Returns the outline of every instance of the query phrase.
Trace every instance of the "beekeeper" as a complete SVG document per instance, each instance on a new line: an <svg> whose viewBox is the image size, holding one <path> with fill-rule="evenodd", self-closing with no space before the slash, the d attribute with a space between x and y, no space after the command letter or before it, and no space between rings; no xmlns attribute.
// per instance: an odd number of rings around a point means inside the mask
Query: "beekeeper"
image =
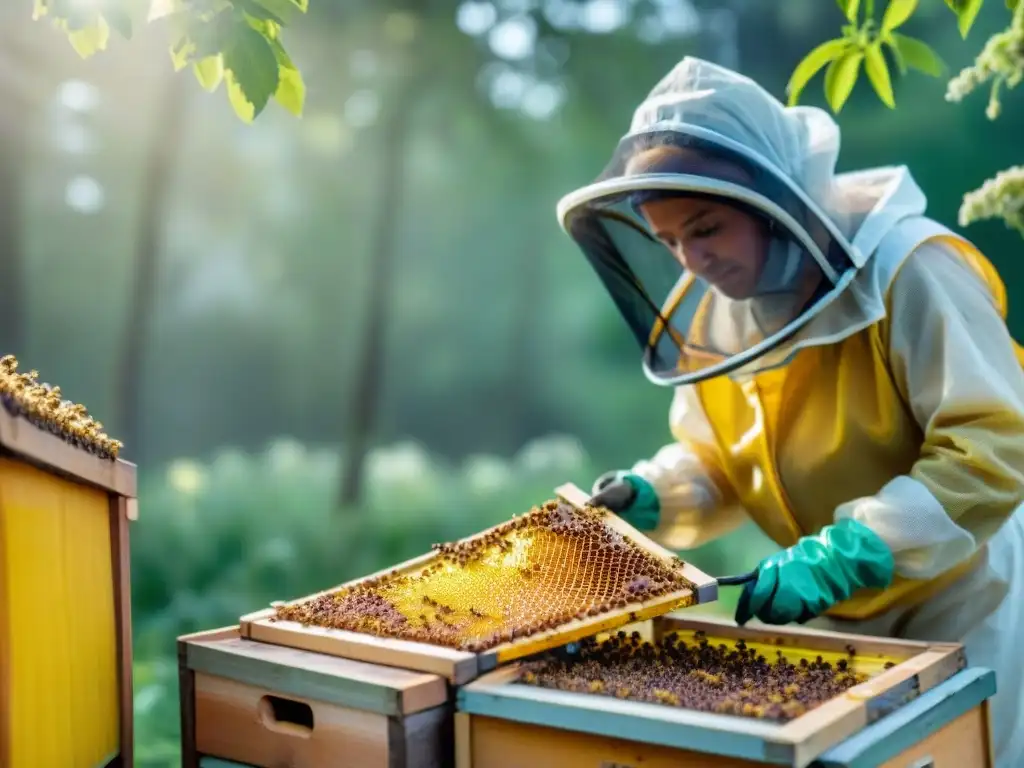
<svg viewBox="0 0 1024 768"><path fill-rule="evenodd" d="M673 440L650 459L598 479L595 498L668 547L681 551L706 543L752 519L782 550L761 562L757 581L744 587L736 620L823 625L845 632L964 643L970 664L995 669L999 691L991 703L998 768L1024 767L1024 721L1020 704L1024 682L1024 517L1024 354L1007 333L1005 288L992 266L971 243L926 216L927 199L904 166L835 174L841 133L829 114L816 108L786 108L752 80L714 64L687 57L650 92L600 178L559 201L559 221L583 251L643 350L643 371L653 383L676 388L669 419Z"/></svg>

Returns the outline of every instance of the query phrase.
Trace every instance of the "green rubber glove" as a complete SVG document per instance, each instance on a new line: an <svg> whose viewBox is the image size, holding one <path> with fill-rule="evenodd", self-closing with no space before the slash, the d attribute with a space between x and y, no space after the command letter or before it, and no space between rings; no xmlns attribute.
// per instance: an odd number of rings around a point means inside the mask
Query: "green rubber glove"
<svg viewBox="0 0 1024 768"><path fill-rule="evenodd" d="M849 598L860 588L885 588L891 584L894 576L894 562L891 550L873 531L855 520L844 519L823 529L818 535L802 537L796 544L781 552L766 558L760 563L757 580L744 585L735 614L735 621L741 626L754 617L767 624L803 623L819 615L833 605Z"/></svg>
<svg viewBox="0 0 1024 768"><path fill-rule="evenodd" d="M628 473L609 473L598 481L598 491L591 499L591 504L609 509L635 528L642 531L650 531L658 526L660 518L660 504L654 488L644 478Z"/></svg>

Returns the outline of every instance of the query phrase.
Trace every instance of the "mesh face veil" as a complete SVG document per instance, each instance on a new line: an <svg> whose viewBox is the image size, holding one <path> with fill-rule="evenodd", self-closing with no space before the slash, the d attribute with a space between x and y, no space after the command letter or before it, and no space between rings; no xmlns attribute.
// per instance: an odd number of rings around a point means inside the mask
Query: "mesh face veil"
<svg viewBox="0 0 1024 768"><path fill-rule="evenodd" d="M759 151L744 124L769 117L762 112L723 109L723 99L751 100L750 88L779 109L775 134L762 142L777 155L780 147L792 156L808 150L806 114L793 115L749 80L700 60L686 59L656 90L658 106L642 105L631 132L621 140L605 170L595 182L561 199L558 208L560 223L584 253L643 350L644 371L652 382L670 387L726 374L747 374L784 364L791 353L787 344L847 287L863 261L828 215L811 200L805 186L777 166L771 151ZM804 156L791 163L816 181L831 179L832 170ZM742 88L694 91L695 82L706 86L710 74L741 84ZM708 125L748 141L743 143ZM788 116L793 135L786 134Z"/></svg>

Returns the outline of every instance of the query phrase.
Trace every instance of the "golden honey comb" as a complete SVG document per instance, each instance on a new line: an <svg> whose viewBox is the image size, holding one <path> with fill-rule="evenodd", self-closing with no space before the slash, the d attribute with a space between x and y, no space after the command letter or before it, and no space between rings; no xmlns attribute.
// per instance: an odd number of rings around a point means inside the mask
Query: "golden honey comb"
<svg viewBox="0 0 1024 768"><path fill-rule="evenodd" d="M420 642L475 652L556 628L576 619L596 616L695 586L682 575L683 562L662 560L605 523L607 511L590 508L580 509L554 500L496 528L460 542L434 545L436 555L423 565L407 572L396 570L296 604L277 606L274 619Z"/></svg>
<svg viewBox="0 0 1024 768"><path fill-rule="evenodd" d="M700 631L689 645L673 633L655 643L643 641L638 633L621 633L600 642L591 637L582 641L576 654L550 653L520 666L517 683L572 692L594 694L710 712L788 722L869 678L857 669L853 653L833 665L820 657L800 659L794 664L779 653L771 662L740 640L730 648L725 644L711 645Z"/></svg>
<svg viewBox="0 0 1024 768"><path fill-rule="evenodd" d="M84 406L62 399L60 388L38 382L38 372L33 370L26 373L17 372L18 362L14 356L8 355L0 358L0 401L8 412L17 417L22 417L36 426L57 436L71 444L107 459L116 459L123 444L102 432L103 425L91 417Z"/></svg>

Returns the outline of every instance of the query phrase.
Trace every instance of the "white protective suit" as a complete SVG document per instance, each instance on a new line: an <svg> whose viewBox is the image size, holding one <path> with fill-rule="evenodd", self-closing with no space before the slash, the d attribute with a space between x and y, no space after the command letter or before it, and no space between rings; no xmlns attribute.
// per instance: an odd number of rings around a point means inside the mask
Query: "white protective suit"
<svg viewBox="0 0 1024 768"><path fill-rule="evenodd" d="M840 130L825 112L808 108L785 108L752 81L726 69L688 57L661 82L637 111L631 131L682 113L687 123L702 125L739 142L785 171L825 208L856 246L873 255L844 294L813 319L790 343L790 350L837 343L888 316L890 362L903 372L909 391L909 408L923 433L938 418L962 409L992 408L1024 414L1024 373L989 288L944 244L934 241L915 246L919 238L902 236L900 231L922 227L940 234L945 230L923 218L927 200L904 168L886 168L846 175L834 174ZM964 642L968 663L996 671L998 692L992 701L993 743L998 768L1024 768L1024 657L1019 650L1024 638L1024 514L1020 507L1006 520L982 521L975 515L969 530L956 522L962 510L945 508L925 484L907 474L895 474L875 495L852 499L834 508L833 519L852 517L874 530L894 551L897 576L928 579L981 551L980 563L953 584L910 611L897 609L864 622L821 617L808 624L840 631L920 640ZM629 471L648 480L658 494L662 518L652 537L674 550L690 549L734 530L748 518L739 505L722 503L725 496L696 452L682 444L717 446L693 384L677 388L670 415L671 431L678 439ZM1007 483L992 494L1016 494L1014 504L1024 502L1024 463L1006 468Z"/></svg>

